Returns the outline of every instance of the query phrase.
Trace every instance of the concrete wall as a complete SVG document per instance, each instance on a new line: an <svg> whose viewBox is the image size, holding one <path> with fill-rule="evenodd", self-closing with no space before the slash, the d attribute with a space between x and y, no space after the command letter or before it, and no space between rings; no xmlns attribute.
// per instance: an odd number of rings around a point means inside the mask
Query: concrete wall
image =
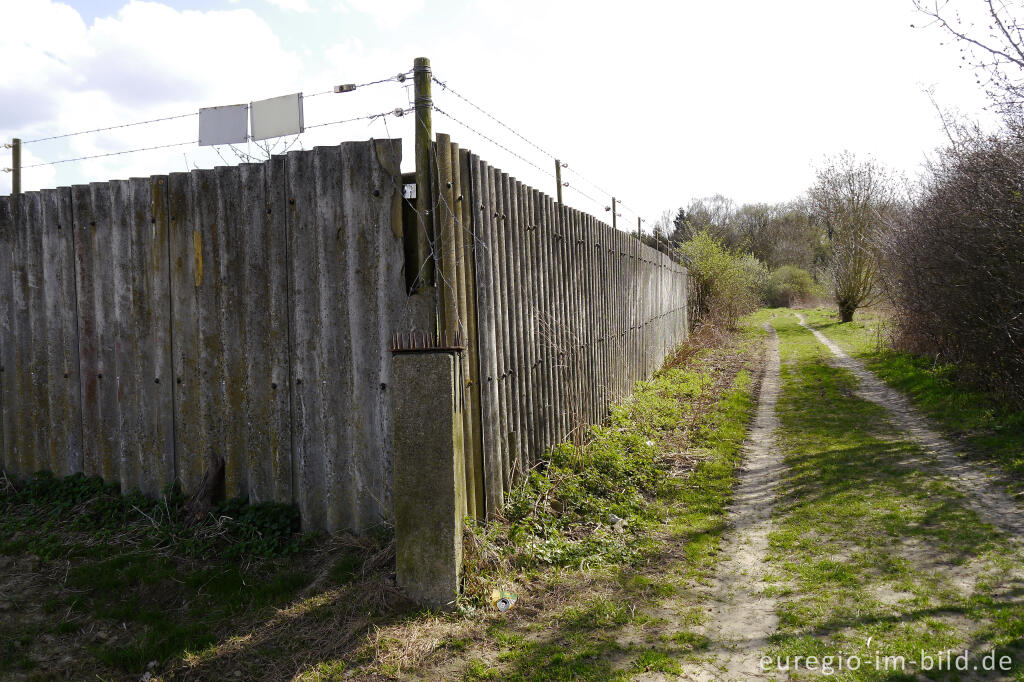
<svg viewBox="0 0 1024 682"><path fill-rule="evenodd" d="M400 141L351 143L286 154L264 163L46 190L0 199L0 465L12 476L47 469L61 476L80 471L153 495L177 477L187 492L199 482L209 454L224 458L227 495L297 503L308 528L363 531L390 518L393 438L391 356L386 347L394 330L431 327L434 304L424 296L405 296L401 216Z"/></svg>

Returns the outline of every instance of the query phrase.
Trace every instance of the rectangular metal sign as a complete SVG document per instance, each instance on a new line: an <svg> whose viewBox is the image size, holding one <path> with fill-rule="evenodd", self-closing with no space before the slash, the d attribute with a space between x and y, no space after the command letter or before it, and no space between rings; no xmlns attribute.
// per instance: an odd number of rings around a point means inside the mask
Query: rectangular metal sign
<svg viewBox="0 0 1024 682"><path fill-rule="evenodd" d="M301 92L289 95L252 102L250 106L250 118L252 139L258 140L302 133L304 128L302 99Z"/></svg>
<svg viewBox="0 0 1024 682"><path fill-rule="evenodd" d="M248 131L248 105L244 104L203 108L199 109L199 146L207 146L225 144L238 144L246 142Z"/></svg>

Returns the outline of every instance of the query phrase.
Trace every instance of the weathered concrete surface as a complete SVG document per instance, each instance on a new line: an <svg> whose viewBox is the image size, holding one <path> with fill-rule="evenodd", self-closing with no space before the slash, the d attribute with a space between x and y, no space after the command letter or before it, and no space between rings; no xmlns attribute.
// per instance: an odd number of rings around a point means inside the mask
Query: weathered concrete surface
<svg viewBox="0 0 1024 682"><path fill-rule="evenodd" d="M458 594L461 574L463 521L461 510L465 508L465 487L463 437L461 360L458 354L447 352L396 353L393 364L395 382L403 389L394 393L395 431L394 493L398 584L417 603L438 608L450 608Z"/></svg>

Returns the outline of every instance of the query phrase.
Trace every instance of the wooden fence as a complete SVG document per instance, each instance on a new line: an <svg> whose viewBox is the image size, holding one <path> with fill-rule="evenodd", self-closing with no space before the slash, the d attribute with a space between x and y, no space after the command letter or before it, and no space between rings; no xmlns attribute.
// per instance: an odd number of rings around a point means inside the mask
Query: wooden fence
<svg viewBox="0 0 1024 682"><path fill-rule="evenodd" d="M61 476L80 471L153 495L177 478L188 492L199 482L211 456L223 457L226 495L297 503L307 528L364 530L390 519L392 429L389 339L395 329L431 325L433 303L405 295L400 215L400 143L351 143L278 156L267 162L27 193L0 202L0 381L2 466L11 476L46 469Z"/></svg>
<svg viewBox="0 0 1024 682"><path fill-rule="evenodd" d="M633 234L621 232L524 184L438 134L434 150L436 172L432 173L434 256L437 262L441 328L450 340L456 333L468 340L466 358L471 388L464 432L474 436L466 443L467 513L478 516L503 505L503 494L553 446L567 439L582 440L587 425L601 422L612 404L631 394L635 382L650 377L671 349L687 337L687 269L639 241Z"/></svg>
<svg viewBox="0 0 1024 682"><path fill-rule="evenodd" d="M0 198L0 464L10 476L46 469L60 475L83 472L153 495L177 479L187 493L194 489L213 457L223 458L226 495L296 503L306 528L363 531L392 519L393 391L390 348L394 335L414 332L464 342L467 513L478 516L501 507L505 491L552 446L604 418L611 403L629 394L635 381L649 376L687 332L685 269L635 239L516 181L440 135L434 149L431 221L403 208L400 141L353 142L275 157L265 163L47 190ZM415 245L427 241L437 282L410 296L407 286L423 268Z"/></svg>

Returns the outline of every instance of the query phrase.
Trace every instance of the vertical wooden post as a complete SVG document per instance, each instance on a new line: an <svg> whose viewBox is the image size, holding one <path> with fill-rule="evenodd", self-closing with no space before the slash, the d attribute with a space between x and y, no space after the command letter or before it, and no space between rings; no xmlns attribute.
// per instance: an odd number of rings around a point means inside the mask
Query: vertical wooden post
<svg viewBox="0 0 1024 682"><path fill-rule="evenodd" d="M555 159L555 166L556 186L557 184L556 193L559 210L563 204L563 198L562 189L563 187L561 175L561 171L562 165L559 159Z"/></svg>
<svg viewBox="0 0 1024 682"><path fill-rule="evenodd" d="M464 272L465 307L464 305L468 370L466 377L469 385L466 411L469 416L471 430L465 436L467 455L467 505L476 519L484 520L485 514L483 448L483 428L482 421L484 414L481 392L480 354L477 297L478 279L475 254L477 232L480 228L479 222L474 216L474 205L480 202L478 186L479 165L467 150L460 150L456 190L458 194L457 202L461 217L460 221L461 231L457 231L457 238L462 241L462 259L460 263L460 274Z"/></svg>
<svg viewBox="0 0 1024 682"><path fill-rule="evenodd" d="M450 136L438 133L435 148L436 166L437 170L436 179L437 185L435 194L437 201L435 227L436 233L433 240L433 249L440 265L440 275L437 279L438 295L441 303L442 323L440 327L446 341L445 345L454 344L456 335L460 330L461 319L458 294L459 286L456 251L452 156Z"/></svg>
<svg viewBox="0 0 1024 682"><path fill-rule="evenodd" d="M617 210L616 201L615 197L612 197L611 200L612 224L613 229L617 229L617 216L616 214Z"/></svg>
<svg viewBox="0 0 1024 682"><path fill-rule="evenodd" d="M637 222L637 239L642 242L642 220L638 215Z"/></svg>
<svg viewBox="0 0 1024 682"><path fill-rule="evenodd" d="M12 141L12 188L11 195L14 196L21 194L21 138L14 138Z"/></svg>
<svg viewBox="0 0 1024 682"><path fill-rule="evenodd" d="M419 265L419 271L413 291L434 282L434 264L431 249L434 240L431 207L432 188L431 173L432 113L431 84L432 73L429 59L420 57L414 60L415 149L416 177L416 211L417 215L416 234L416 261Z"/></svg>

